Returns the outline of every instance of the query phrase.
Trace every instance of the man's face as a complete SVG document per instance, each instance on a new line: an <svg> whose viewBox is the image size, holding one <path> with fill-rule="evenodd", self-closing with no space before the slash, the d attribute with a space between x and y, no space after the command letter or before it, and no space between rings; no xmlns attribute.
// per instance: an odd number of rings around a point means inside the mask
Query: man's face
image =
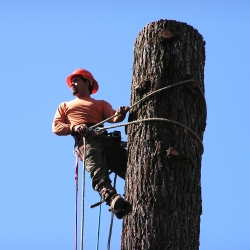
<svg viewBox="0 0 250 250"><path fill-rule="evenodd" d="M73 78L72 76L71 83L71 90L73 95L77 96L83 92L81 91L84 91L87 85L80 76L74 76Z"/></svg>

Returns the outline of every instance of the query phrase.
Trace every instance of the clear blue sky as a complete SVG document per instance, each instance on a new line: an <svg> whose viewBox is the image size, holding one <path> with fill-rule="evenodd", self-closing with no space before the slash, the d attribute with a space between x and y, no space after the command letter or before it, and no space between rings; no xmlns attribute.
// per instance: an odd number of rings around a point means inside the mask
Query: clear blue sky
<svg viewBox="0 0 250 250"><path fill-rule="evenodd" d="M49 250L56 249L65 250L74 249L75 197L73 141L71 137L58 137L51 132L51 123L57 107L61 102L71 100L71 93L65 82L65 78L78 67L85 67L91 71L100 84L100 91L92 97L109 101L115 109L121 105L129 105L133 58L133 46L135 39L144 26L151 22L161 19L167 19L185 22L197 29L203 36L206 42L205 90L208 109L207 125L204 138L204 152L202 162L202 188L203 210L201 221L200 250L250 250L249 228L250 222L250 203L249 198L250 182L249 157L250 141L249 130L250 116L249 112L250 70L250 37L249 33L250 19L250 2L246 0L178 1L130 1L60 0L54 1L0 0L0 24L1 50L0 65L2 89L0 93L1 123L0 138L1 144L0 157L1 161L0 188L1 211L0 236L0 249L17 250ZM87 207L100 199L91 187L91 181L88 177L86 181L85 218L85 249L95 249L98 209L90 209ZM101 225L100 250L106 249L111 214L107 211L107 206L103 204ZM120 247L121 222L116 219L112 236L111 249L116 250ZM118 179L118 192L123 193L124 182ZM121 128L124 140L126 140L123 128Z"/></svg>

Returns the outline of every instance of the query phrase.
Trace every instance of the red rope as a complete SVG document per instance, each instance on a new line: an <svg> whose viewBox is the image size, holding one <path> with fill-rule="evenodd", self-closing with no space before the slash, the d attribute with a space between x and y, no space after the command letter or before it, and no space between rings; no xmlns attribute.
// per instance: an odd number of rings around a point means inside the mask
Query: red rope
<svg viewBox="0 0 250 250"><path fill-rule="evenodd" d="M76 197L75 212L75 250L77 250L77 234L78 236L77 229L77 224L78 216L77 212L78 208L77 210L78 206L78 156L76 155L75 169L75 173L76 189Z"/></svg>

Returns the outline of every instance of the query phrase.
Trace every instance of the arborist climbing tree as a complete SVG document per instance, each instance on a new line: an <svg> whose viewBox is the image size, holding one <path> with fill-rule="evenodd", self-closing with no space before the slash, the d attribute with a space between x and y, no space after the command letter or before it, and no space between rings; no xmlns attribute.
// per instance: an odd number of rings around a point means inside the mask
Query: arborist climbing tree
<svg viewBox="0 0 250 250"><path fill-rule="evenodd" d="M121 250L177 250L195 250L199 248L200 216L202 211L201 196L201 158L203 151L202 139L206 124L206 106L204 92L205 42L197 30L185 23L167 20L161 20L149 24L139 33L134 45L134 55L133 74L131 92L131 106L139 100L148 97L138 105L130 109L129 121L131 125L127 126L128 142L128 165L126 174L125 193L125 199L129 205L125 210L127 214L123 220Z"/></svg>
<svg viewBox="0 0 250 250"><path fill-rule="evenodd" d="M123 121L129 108L125 106L121 106L115 111L108 102L101 100L95 100L89 95L96 93L99 87L98 83L90 72L82 68L76 70L66 78L67 85L71 88L72 93L76 98L71 101L61 103L58 108L55 114L52 126L52 131L56 134L60 136L72 135L75 140L75 151L82 160L84 156L85 167L92 179L92 188L97 191L116 216L121 220L123 213L124 199L119 195L111 184L108 171L111 170L124 179L127 162L127 156L126 149L119 144L119 138L111 136L105 129L98 133L93 130L89 129L104 120L110 118L107 122L114 123ZM83 157L83 150L85 153Z"/></svg>

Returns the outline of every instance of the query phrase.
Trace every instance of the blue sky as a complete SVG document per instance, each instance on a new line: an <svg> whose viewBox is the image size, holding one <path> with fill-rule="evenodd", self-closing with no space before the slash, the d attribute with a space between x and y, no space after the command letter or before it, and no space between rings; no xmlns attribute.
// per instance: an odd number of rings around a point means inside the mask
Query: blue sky
<svg viewBox="0 0 250 250"><path fill-rule="evenodd" d="M75 197L73 141L71 137L58 137L51 132L51 123L58 104L73 99L64 79L77 68L83 67L91 71L99 82L100 90L92 98L108 100L115 109L121 105L129 105L133 58L133 46L135 39L144 26L151 22L163 19L182 21L196 28L206 40L205 93L208 110L207 125L204 137L204 145L205 149L202 160L202 188L203 212L201 219L200 250L250 250L249 226L250 222L249 182L250 170L248 151L250 147L249 125L250 119L249 109L250 55L249 16L250 2L246 0L230 1L162 1L158 0L150 1L94 1L65 0L57 1L0 0L0 23L1 51L0 62L2 89L0 93L1 119L0 142L1 171L0 192L1 205L0 249L19 250L74 249ZM91 187L91 180L87 177L85 199L85 249L95 249L98 212L97 208L91 210L87 207L100 199ZM101 223L100 250L106 249L111 214L107 211L107 206L103 205ZM121 221L115 219L111 245L111 250L118 250L120 245ZM123 193L124 181L118 180L118 192ZM121 129L125 141L124 128Z"/></svg>

